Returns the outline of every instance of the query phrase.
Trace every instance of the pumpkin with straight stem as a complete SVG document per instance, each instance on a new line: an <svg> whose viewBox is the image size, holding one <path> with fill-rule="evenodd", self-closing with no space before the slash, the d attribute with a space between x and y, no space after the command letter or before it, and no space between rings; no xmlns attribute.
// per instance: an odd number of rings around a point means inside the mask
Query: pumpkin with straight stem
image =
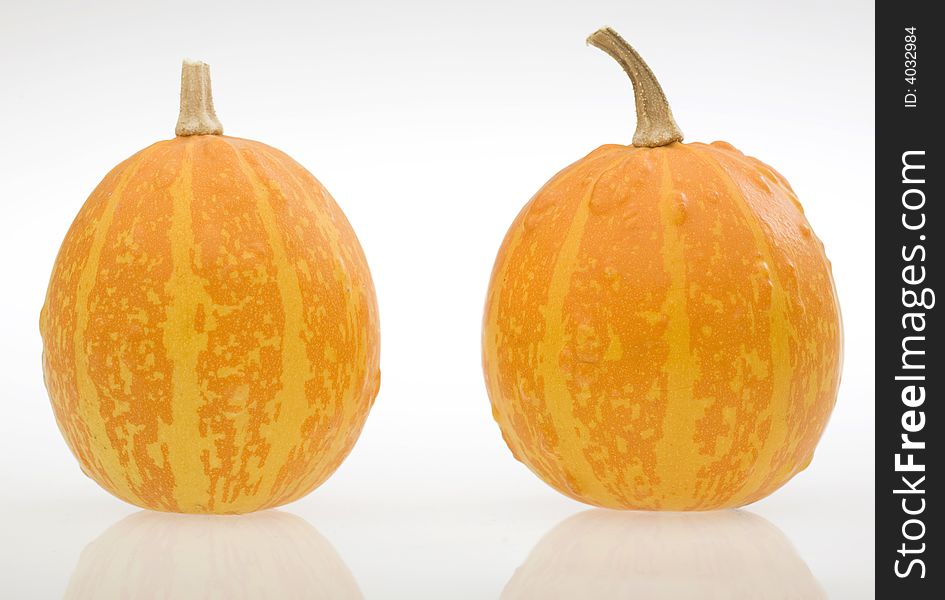
<svg viewBox="0 0 945 600"><path fill-rule="evenodd" d="M240 513L281 505L307 494L331 475L354 445L379 388L379 324L374 289L364 254L348 221L329 193L307 170L279 150L254 141L225 136L214 112L207 64L185 62L182 74L181 110L175 138L149 146L114 168L89 197L71 226L56 260L41 317L44 377L58 425L83 471L109 492L133 504L154 510L195 513Z"/></svg>

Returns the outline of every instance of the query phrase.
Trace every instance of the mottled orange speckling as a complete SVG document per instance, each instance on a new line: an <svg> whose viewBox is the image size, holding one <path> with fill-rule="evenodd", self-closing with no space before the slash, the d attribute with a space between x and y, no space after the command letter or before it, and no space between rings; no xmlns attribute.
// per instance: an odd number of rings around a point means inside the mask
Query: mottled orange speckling
<svg viewBox="0 0 945 600"><path fill-rule="evenodd" d="M159 142L139 152L110 172L82 207L57 256L41 318L45 380L60 429L84 472L112 494L136 505L155 510L202 513L241 513L280 505L302 497L330 477L354 445L379 389L379 324L373 283L359 242L337 203L314 177L284 153L257 142L217 135L195 135Z"/></svg>
<svg viewBox="0 0 945 600"><path fill-rule="evenodd" d="M559 173L536 194L513 223L499 251L488 292L483 328L483 364L494 415L513 454L553 488L584 502L610 508L665 510L705 510L744 505L767 496L808 465L836 400L842 360L841 320L830 265L790 186L775 170L721 142L642 147L606 145Z"/></svg>

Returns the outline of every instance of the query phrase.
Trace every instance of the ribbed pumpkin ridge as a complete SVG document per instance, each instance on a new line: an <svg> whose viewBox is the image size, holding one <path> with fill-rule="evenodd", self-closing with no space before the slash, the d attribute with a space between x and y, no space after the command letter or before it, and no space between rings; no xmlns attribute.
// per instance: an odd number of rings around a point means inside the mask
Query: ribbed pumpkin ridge
<svg viewBox="0 0 945 600"><path fill-rule="evenodd" d="M41 318L46 383L59 426L84 471L114 495L140 506L163 511L237 513L280 505L303 496L326 479L352 450L379 386L379 326L374 290L363 252L344 215L321 184L288 156L264 144L220 135L192 135L153 144L114 169L93 192L70 228L56 261Z"/></svg>

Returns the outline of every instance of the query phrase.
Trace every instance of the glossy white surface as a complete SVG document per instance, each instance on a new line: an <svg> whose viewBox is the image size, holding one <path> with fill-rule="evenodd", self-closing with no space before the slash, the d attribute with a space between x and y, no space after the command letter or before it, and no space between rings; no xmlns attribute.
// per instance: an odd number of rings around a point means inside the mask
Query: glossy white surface
<svg viewBox="0 0 945 600"><path fill-rule="evenodd" d="M302 596L431 599L567 597L592 588L596 596L676 597L813 598L870 599L873 579L873 8L871 2L679 1L361 2L125 3L7 2L0 5L0 55L3 197L0 231L3 291L0 315L0 379L4 383L0 430L0 598L158 596L170 589L179 597L278 597ZM594 512L557 494L511 458L491 417L478 363L481 310L492 261L506 229L523 204L556 171L603 143L629 142L635 126L631 88L612 60L584 44L585 36L608 23L633 43L657 73L688 141L725 140L773 165L790 180L832 261L845 321L846 361L839 403L811 467L776 494L738 514L657 517ZM374 274L381 312L383 381L380 394L357 448L333 478L310 496L284 509L293 515L210 520L143 514L111 497L82 475L55 426L41 379L38 316L56 249L85 197L112 166L144 146L174 134L180 58L202 58L212 66L216 108L228 134L261 140L289 153L317 175L339 201L359 235Z"/></svg>

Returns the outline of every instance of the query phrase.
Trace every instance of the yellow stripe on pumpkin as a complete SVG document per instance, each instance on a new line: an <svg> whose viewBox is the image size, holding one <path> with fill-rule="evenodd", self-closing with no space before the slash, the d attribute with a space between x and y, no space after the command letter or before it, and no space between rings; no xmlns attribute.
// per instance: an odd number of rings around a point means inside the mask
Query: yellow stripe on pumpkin
<svg viewBox="0 0 945 600"><path fill-rule="evenodd" d="M282 465L286 462L293 447L297 442L299 431L288 429L286 424L294 424L297 428L308 412L307 403L302 401L305 397L305 384L312 376L303 340L305 333L305 323L303 317L303 300L295 267L289 260L281 232L278 228L274 211L270 204L273 200L284 201L274 190L267 188L236 148L232 148L240 170L254 191L257 209L265 230L268 245L273 251L273 266L285 317L286 326L281 337L281 372L279 390L269 404L273 406L273 411L266 411L266 422L258 424L260 437L271 442L265 461L274 465ZM262 485L273 487L273 481L263 480ZM251 473L249 478L254 481L257 477ZM272 493L278 493L277 489L272 489Z"/></svg>
<svg viewBox="0 0 945 600"><path fill-rule="evenodd" d="M121 458L113 446L103 418L98 393L89 375L89 350L86 340L89 324L89 297L98 275L99 262L112 222L114 214L130 179L136 174L139 165L146 157L140 153L126 166L109 197L102 215L95 223L96 232L78 282L75 299L75 321L74 350L78 405L76 409L78 416L87 427L90 435L88 452L94 455L101 466L102 472L89 473L108 481L112 493L125 500L136 497L134 482L129 480L130 474L126 477L116 476L124 471Z"/></svg>
<svg viewBox="0 0 945 600"><path fill-rule="evenodd" d="M564 305L575 269L590 210L590 204L599 181L611 170L625 163L628 156L621 155L587 183L568 230L564 233L560 249L550 277L546 304L540 308L545 323L544 336L537 346L537 376L543 385L542 390L549 403L547 410L553 415L549 420L557 430L559 442L556 451L561 460L570 467L565 470L565 484L573 494L604 495L609 493L584 454L584 445L590 434L586 425L579 420L561 419L557 416L570 414L574 400L569 390L559 360L564 347L574 333L566 329L563 313Z"/></svg>
<svg viewBox="0 0 945 600"><path fill-rule="evenodd" d="M691 461L680 459L686 449L679 446L694 443L696 436L696 421L681 416L700 410L699 403L704 402L703 398L693 397L694 382L700 377L700 366L690 344L689 292L686 270L686 236L679 226L686 217L685 195L675 190L668 156L664 152L660 158L661 176L658 200L662 231L662 263L669 280L669 288L659 311L666 319L665 343L669 351L666 365L665 413L661 435L656 445L656 470L669 482L664 484L669 501L659 501L659 507L668 510L682 510L690 507L676 499L689 497L692 493L690 487L706 460L701 457Z"/></svg>

